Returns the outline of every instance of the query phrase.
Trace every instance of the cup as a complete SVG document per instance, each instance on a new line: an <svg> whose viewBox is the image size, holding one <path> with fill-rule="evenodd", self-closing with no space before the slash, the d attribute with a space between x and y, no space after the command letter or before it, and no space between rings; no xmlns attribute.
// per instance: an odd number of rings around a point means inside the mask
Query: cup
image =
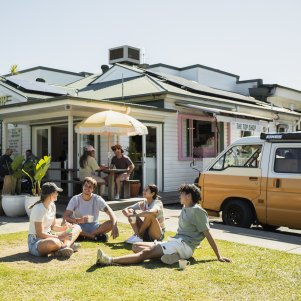
<svg viewBox="0 0 301 301"><path fill-rule="evenodd" d="M67 228L66 231L66 233L72 233L73 228L72 230L72 228ZM71 238L68 239L71 240L72 240L72 236Z"/></svg>
<svg viewBox="0 0 301 301"><path fill-rule="evenodd" d="M130 221L132 224L136 223L136 216L131 216L130 219Z"/></svg>
<svg viewBox="0 0 301 301"><path fill-rule="evenodd" d="M190 262L186 260L182 259L181 259L177 262L179 262L179 268L180 270L184 270L189 264L190 266Z"/></svg>
<svg viewBox="0 0 301 301"><path fill-rule="evenodd" d="M88 215L88 223L92 223L94 218L94 216L92 215Z"/></svg>

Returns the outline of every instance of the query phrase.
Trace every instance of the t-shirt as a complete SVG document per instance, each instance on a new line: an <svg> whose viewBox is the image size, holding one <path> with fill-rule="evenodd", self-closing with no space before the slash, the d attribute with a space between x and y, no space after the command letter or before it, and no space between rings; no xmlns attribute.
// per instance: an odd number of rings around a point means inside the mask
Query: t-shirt
<svg viewBox="0 0 301 301"><path fill-rule="evenodd" d="M183 206L179 219L179 223L177 233L173 238L179 238L183 239L185 243L186 243L194 250L200 243L205 237L203 232L209 229L209 225L208 214L200 205L196 204L194 206L186 208Z"/></svg>
<svg viewBox="0 0 301 301"><path fill-rule="evenodd" d="M96 170L100 169L97 163L95 158L91 156L89 156L88 155L86 164L84 168L80 167L79 168L79 172L80 178L85 178L83 177L94 175Z"/></svg>
<svg viewBox="0 0 301 301"><path fill-rule="evenodd" d="M56 207L53 201L50 205L50 207L48 211L42 202L34 206L31 211L30 218L29 230L29 234L36 234L35 226L35 222L42 222L42 228L44 233L49 233L51 230L51 226L55 218L56 211Z"/></svg>
<svg viewBox="0 0 301 301"><path fill-rule="evenodd" d="M90 200L86 201L83 199L82 194L78 194L78 195L72 197L66 209L67 210L73 211L73 217L76 218L81 218L86 215L93 215L94 217L93 222L98 222L99 214L99 210L104 211L104 208L109 207L106 203L103 198L96 194L92 194L92 196Z"/></svg>
<svg viewBox="0 0 301 301"><path fill-rule="evenodd" d="M126 169L133 164L131 160L128 156L124 155L121 155L123 156L119 159L118 160L117 156L114 156L111 161L111 165L113 165L117 168L115 169Z"/></svg>
<svg viewBox="0 0 301 301"><path fill-rule="evenodd" d="M1 177L5 177L5 175L9 175L8 167L6 166L10 166L12 162L13 161L9 155L8 155L5 154L0 157L0 175Z"/></svg>
<svg viewBox="0 0 301 301"><path fill-rule="evenodd" d="M139 209L143 211L154 209L157 209L158 211L157 215L156 213L156 218L157 218L159 223L162 230L166 228L164 215L163 212L163 205L162 201L158 200L154 200L149 206L146 200L134 204L134 205L130 207L134 210L138 210Z"/></svg>

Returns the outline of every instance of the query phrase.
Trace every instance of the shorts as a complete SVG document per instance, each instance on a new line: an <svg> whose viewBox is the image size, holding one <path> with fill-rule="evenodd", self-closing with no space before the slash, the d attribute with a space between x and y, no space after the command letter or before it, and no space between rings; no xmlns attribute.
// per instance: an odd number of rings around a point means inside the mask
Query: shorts
<svg viewBox="0 0 301 301"><path fill-rule="evenodd" d="M143 236L143 241L148 242L153 242L154 240L150 238L149 233L149 228L147 228L144 233ZM159 239L156 240L158 241L162 241L164 239L165 235L165 229L162 229L162 233Z"/></svg>
<svg viewBox="0 0 301 301"><path fill-rule="evenodd" d="M129 177L126 173L119 173L121 174L116 174L115 177L115 181L117 177L121 175L122 177L121 176L121 181L124 181L130 178Z"/></svg>
<svg viewBox="0 0 301 301"><path fill-rule="evenodd" d="M81 227L82 230L86 232L91 233L97 229L98 229L101 224L96 222L91 222L93 223L81 223L77 224Z"/></svg>
<svg viewBox="0 0 301 301"><path fill-rule="evenodd" d="M193 251L191 247L187 244L180 238L178 238L168 237L168 241L162 242L157 242L161 247L164 254L172 254L177 253L181 259L188 259L193 256Z"/></svg>
<svg viewBox="0 0 301 301"><path fill-rule="evenodd" d="M29 253L35 256L42 256L38 251L37 247L38 247L39 242L43 240L42 238L38 238L36 234L28 234L28 243Z"/></svg>

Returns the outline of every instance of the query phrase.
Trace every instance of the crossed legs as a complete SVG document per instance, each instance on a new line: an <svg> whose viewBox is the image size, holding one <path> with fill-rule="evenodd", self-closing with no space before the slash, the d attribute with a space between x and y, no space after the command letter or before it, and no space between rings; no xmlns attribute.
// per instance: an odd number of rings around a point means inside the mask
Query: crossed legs
<svg viewBox="0 0 301 301"><path fill-rule="evenodd" d="M100 225L98 228L91 232L90 233L82 230L82 233L81 231L80 235L88 238L94 240L96 235L100 234L104 234L112 230L113 224L111 220L109 220L101 224Z"/></svg>

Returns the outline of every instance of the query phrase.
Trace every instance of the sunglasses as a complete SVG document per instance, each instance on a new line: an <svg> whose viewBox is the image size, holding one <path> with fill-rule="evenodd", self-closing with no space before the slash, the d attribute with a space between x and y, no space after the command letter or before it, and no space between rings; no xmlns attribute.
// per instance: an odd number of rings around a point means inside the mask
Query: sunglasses
<svg viewBox="0 0 301 301"><path fill-rule="evenodd" d="M113 151L117 151L115 150L119 149L121 148L112 148Z"/></svg>

